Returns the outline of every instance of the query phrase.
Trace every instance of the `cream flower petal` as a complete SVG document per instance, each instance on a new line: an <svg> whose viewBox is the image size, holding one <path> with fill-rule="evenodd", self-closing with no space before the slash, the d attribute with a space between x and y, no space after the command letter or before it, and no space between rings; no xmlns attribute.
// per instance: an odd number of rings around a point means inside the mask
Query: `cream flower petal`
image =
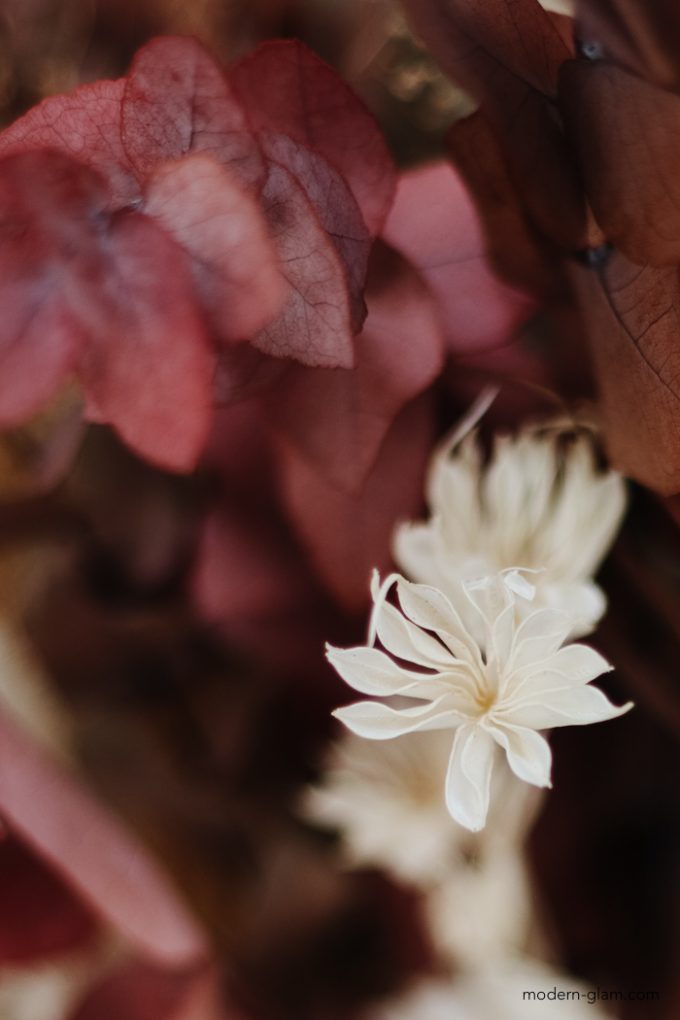
<svg viewBox="0 0 680 1020"><path fill-rule="evenodd" d="M610 720L628 712L634 705L630 702L620 707L612 704L600 689L589 686L583 686L551 692L549 701L529 701L516 703L509 710L498 713L498 717L502 716L503 722L539 729L544 729L572 725L586 725Z"/></svg>
<svg viewBox="0 0 680 1020"><path fill-rule="evenodd" d="M430 586L412 583L400 578L396 585L400 603L404 612L415 625L435 632L448 648L451 654L476 668L482 663L479 648L464 626L460 617L450 602L442 592Z"/></svg>
<svg viewBox="0 0 680 1020"><path fill-rule="evenodd" d="M536 609L527 616L517 629L511 663L512 670L524 669L547 658L557 651L570 634L573 621L563 612L550 609Z"/></svg>
<svg viewBox="0 0 680 1020"><path fill-rule="evenodd" d="M407 670L399 666L383 652L374 648L361 646L348 649L340 649L327 644L326 653L328 660L346 683L359 692L373 696L391 696L395 695L408 696L412 689L417 688L419 693L412 695L419 698L437 698L449 689L449 685L444 683L441 673L430 674Z"/></svg>
<svg viewBox="0 0 680 1020"><path fill-rule="evenodd" d="M552 759L550 748L546 740L534 730L523 726L507 724L499 720L496 724L487 721L482 724L506 752L510 767L519 778L533 785L541 787L551 787L550 779Z"/></svg>
<svg viewBox="0 0 680 1020"><path fill-rule="evenodd" d="M374 620L376 634L387 651L398 658L438 670L450 663L450 654L442 644L409 621L393 606L383 601L376 609Z"/></svg>
<svg viewBox="0 0 680 1020"><path fill-rule="evenodd" d="M447 772L445 788L447 808L454 819L472 831L479 831L484 827L488 811L490 786L494 754L494 742L490 735L475 725L462 725L456 732Z"/></svg>
<svg viewBox="0 0 680 1020"><path fill-rule="evenodd" d="M549 697L552 691L581 686L612 670L612 666L597 652L588 646L577 644L573 644L564 647L546 659L512 675L506 685L506 691L512 691L513 698L540 700L542 696Z"/></svg>
<svg viewBox="0 0 680 1020"><path fill-rule="evenodd" d="M424 729L439 729L457 726L464 718L460 711L448 707L450 703L449 694L431 703L404 709L395 709L379 702L361 701L335 710L332 714L358 736L380 740L389 739Z"/></svg>

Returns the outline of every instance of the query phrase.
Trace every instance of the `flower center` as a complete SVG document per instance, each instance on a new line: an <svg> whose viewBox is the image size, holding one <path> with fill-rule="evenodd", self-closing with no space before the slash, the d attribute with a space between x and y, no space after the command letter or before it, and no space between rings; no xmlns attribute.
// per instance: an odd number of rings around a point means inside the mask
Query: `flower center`
<svg viewBox="0 0 680 1020"><path fill-rule="evenodd" d="M492 708L496 701L496 693L491 690L488 689L478 692L475 698L475 701L479 709L480 715L484 715Z"/></svg>

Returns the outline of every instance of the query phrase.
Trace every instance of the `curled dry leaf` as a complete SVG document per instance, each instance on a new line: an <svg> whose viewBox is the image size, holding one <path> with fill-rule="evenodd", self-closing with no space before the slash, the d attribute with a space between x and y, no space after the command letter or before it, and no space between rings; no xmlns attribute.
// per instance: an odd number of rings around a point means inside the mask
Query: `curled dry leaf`
<svg viewBox="0 0 680 1020"><path fill-rule="evenodd" d="M677 267L641 267L633 265L617 253L599 274L576 268L573 273L588 330L600 388L606 440L612 463L624 473L667 496L680 492L680 351L677 340L680 329L680 277Z"/></svg>
<svg viewBox="0 0 680 1020"><path fill-rule="evenodd" d="M536 302L525 293L510 287L494 275L485 255L485 243L478 214L462 179L448 163L440 162L403 174L399 181L396 198L385 228L384 237L390 244L407 257L424 278L438 302L449 348L455 352L477 352L482 348L499 346L509 340L534 309Z"/></svg>
<svg viewBox="0 0 680 1020"><path fill-rule="evenodd" d="M429 386L440 372L443 360L443 336L435 304L430 293L420 277L406 261L383 245L373 250L367 295L369 312L364 329L356 341L356 366L350 371L309 369L292 365L282 385L273 390L265 405L270 420L278 432L307 462L308 468L316 471L324 482L351 491L360 487L371 469L386 434L400 409Z"/></svg>
<svg viewBox="0 0 680 1020"><path fill-rule="evenodd" d="M336 73L309 49L297 41L275 41L266 43L231 69L229 77L246 109L253 127L260 131L282 134L318 153L345 178L355 197L367 226L374 236L380 232L392 200L396 176L394 165L382 135L372 115Z"/></svg>
<svg viewBox="0 0 680 1020"><path fill-rule="evenodd" d="M181 245L191 258L194 281L219 336L228 341L244 340L267 324L278 312L285 296L275 248L258 203L228 172L211 158L204 155L193 155L181 160L163 163L150 177L146 191L145 212L153 218Z"/></svg>
<svg viewBox="0 0 680 1020"><path fill-rule="evenodd" d="M179 158L193 152L202 152L213 156L219 162L228 166L248 185L258 186L263 182L265 173L263 160L248 125L245 114L232 89L222 68L196 40L180 37L161 37L151 41L138 52L126 80L122 112L121 136L126 153L138 174L143 178L166 160Z"/></svg>
<svg viewBox="0 0 680 1020"><path fill-rule="evenodd" d="M321 580L339 603L349 610L360 610L370 602L369 580L373 568L385 569L391 561L391 537L395 523L416 516L421 506L423 478L434 435L432 407L428 396L423 396L405 408L394 422L383 444L379 455L361 488L351 493L343 492L327 481L290 447L282 448L280 462L283 498L293 525L300 537Z"/></svg>
<svg viewBox="0 0 680 1020"><path fill-rule="evenodd" d="M663 265L680 261L680 96L660 89L606 61L570 61L562 68L560 93L568 127L577 149L589 199L595 214L608 239L639 264Z"/></svg>
<svg viewBox="0 0 680 1020"><path fill-rule="evenodd" d="M203 935L159 869L137 841L66 772L49 757L36 749L29 738L0 714L0 812L12 830L34 850L103 918L152 959L169 966L189 965L206 954L206 946Z"/></svg>

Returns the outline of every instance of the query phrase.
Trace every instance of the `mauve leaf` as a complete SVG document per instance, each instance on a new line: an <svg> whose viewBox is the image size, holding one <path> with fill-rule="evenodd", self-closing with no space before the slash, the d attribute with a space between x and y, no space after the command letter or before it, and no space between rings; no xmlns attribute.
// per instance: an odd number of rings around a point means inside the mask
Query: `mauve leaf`
<svg viewBox="0 0 680 1020"><path fill-rule="evenodd" d="M18 840L5 833L0 840L0 964L25 964L60 955L92 943L99 932L95 918L83 902L45 863Z"/></svg>
<svg viewBox="0 0 680 1020"><path fill-rule="evenodd" d="M429 386L439 374L443 360L443 336L433 297L416 272L394 252L382 247L373 250L367 295L369 312L364 329L356 341L356 367L349 371L314 369L292 366L281 384L266 396L265 407L273 426L326 482L350 491L361 485L375 460L382 442L393 420L403 406Z"/></svg>
<svg viewBox="0 0 680 1020"><path fill-rule="evenodd" d="M481 109L473 114L457 121L447 135L447 148L475 203L484 229L486 254L503 279L529 293L545 298L554 297L559 291L560 280L555 248L536 233L509 175L507 163L497 137ZM522 303L518 292L519 309ZM497 296L492 304L498 304Z"/></svg>
<svg viewBox="0 0 680 1020"><path fill-rule="evenodd" d="M27 420L54 395L75 365L82 341L82 332L74 318L72 305L79 286L76 281L79 258L87 265L96 254L98 215L107 198L104 182L88 168L57 152L26 152L0 160L0 370L3 382L0 392L0 424L7 426Z"/></svg>
<svg viewBox="0 0 680 1020"><path fill-rule="evenodd" d="M481 4L477 0L408 0L406 5L415 26L446 73L466 87L481 104L506 153L511 176L539 231L570 252L596 244L578 175L554 107L559 67L572 54L552 16L535 0L490 0Z"/></svg>
<svg viewBox="0 0 680 1020"><path fill-rule="evenodd" d="M160 969L138 961L133 961L124 964L101 981L70 1016L69 1020L153 1020L237 1020L235 1013L226 1014L222 1008L218 977L212 970L182 972Z"/></svg>
<svg viewBox="0 0 680 1020"><path fill-rule="evenodd" d="M98 420L110 423L134 450L166 469L182 471L194 468L209 430L215 359L207 344L203 324L196 307L186 260L180 248L149 218L137 213L120 213L112 218L99 262L81 267L84 285L76 312L89 336L78 369Z"/></svg>
<svg viewBox="0 0 680 1020"><path fill-rule="evenodd" d="M26 735L0 713L0 812L11 828L107 921L153 959L165 965L181 966L201 958L207 952L204 937L156 865L134 838L68 774L53 760L37 749Z"/></svg>
<svg viewBox="0 0 680 1020"><path fill-rule="evenodd" d="M582 171L592 208L608 239L639 264L663 265L680 262L680 95L664 91L607 62L569 61L563 68L561 78L561 98L569 129L579 153Z"/></svg>
<svg viewBox="0 0 680 1020"><path fill-rule="evenodd" d="M156 220L190 255L195 284L219 336L226 341L244 340L267 324L280 310L285 294L274 243L269 236L264 216L257 202L227 171L208 156L194 155L161 165L149 178L145 195L145 212Z"/></svg>
<svg viewBox="0 0 680 1020"><path fill-rule="evenodd" d="M351 325L351 304L344 266L305 192L290 172L278 164L270 163L267 181L262 193L262 202L272 236L276 244L282 272L287 288L287 301L278 318L254 337L252 342L260 351L278 358L290 358L312 366L349 368L353 363L353 333Z"/></svg>
<svg viewBox="0 0 680 1020"><path fill-rule="evenodd" d="M663 86L674 87L680 83L680 69L678 63L680 48L680 6L676 0L577 0L576 7L577 29L582 43L597 47L608 58L629 68L642 77Z"/></svg>
<svg viewBox="0 0 680 1020"><path fill-rule="evenodd" d="M432 406L424 396L403 410L390 429L375 464L360 490L354 493L346 493L329 483L289 446L281 449L281 479L285 503L293 524L303 543L320 578L339 603L349 610L360 610L370 602L369 581L372 568L387 569L391 561L390 552L392 531L397 521L417 517L421 506L423 478L434 435Z"/></svg>
<svg viewBox="0 0 680 1020"><path fill-rule="evenodd" d="M139 186L121 141L121 107L125 83L122 79L115 81L104 81L83 85L68 94L48 98L29 111L0 134L0 157L30 150L51 148L69 155L99 172L107 182L109 189L107 207L113 209L139 199Z"/></svg>
<svg viewBox="0 0 680 1020"><path fill-rule="evenodd" d="M179 158L192 152L204 152L230 168L247 186L258 186L264 180L264 165L244 112L221 67L201 44L194 39L178 37L159 37L146 44L136 55L126 80L123 104L122 140L130 161L141 176L146 176L165 160Z"/></svg>
<svg viewBox="0 0 680 1020"><path fill-rule="evenodd" d="M371 239L356 201L342 176L322 157L285 135L263 134L258 137L267 160L282 166L292 174L305 192L341 259L346 273L346 279L352 307L352 326L355 333L360 330L366 315L363 293L366 277Z"/></svg>
<svg viewBox="0 0 680 1020"><path fill-rule="evenodd" d="M383 234L390 244L405 255L425 279L439 304L449 346L454 352L477 352L480 348L497 347L509 340L534 309L535 303L527 294L512 288L493 274L485 255L485 243L478 215L462 179L448 163L440 162L404 174L400 177L396 198Z"/></svg>
<svg viewBox="0 0 680 1020"><path fill-rule="evenodd" d="M303 44L294 40L268 42L230 69L229 75L247 111L251 123L258 130L283 134L317 152L342 174L353 192L366 224L374 236L380 232L392 200L396 175L393 162L375 119L337 73Z"/></svg>
<svg viewBox="0 0 680 1020"><path fill-rule="evenodd" d="M599 274L582 269L573 271L588 330L600 388L606 441L612 462L624 473L665 495L671 495L680 492L680 301L680 275L677 267L639 267L628 262L623 255L616 254Z"/></svg>

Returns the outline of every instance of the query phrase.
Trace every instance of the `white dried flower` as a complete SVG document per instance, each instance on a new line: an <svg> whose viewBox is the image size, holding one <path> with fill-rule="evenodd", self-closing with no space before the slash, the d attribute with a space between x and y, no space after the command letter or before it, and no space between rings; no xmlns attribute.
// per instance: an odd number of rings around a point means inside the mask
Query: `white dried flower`
<svg viewBox="0 0 680 1020"><path fill-rule="evenodd" d="M460 431L432 457L426 493L431 515L427 522L401 525L395 532L393 553L398 566L410 579L437 587L448 596L468 627L480 628L467 600L462 597L461 580L502 570L518 564L537 571L531 578L536 587L536 605L561 609L574 617L573 638L591 632L605 610L605 597L592 578L618 530L626 506L625 485L619 473L599 470L594 458L592 436L585 430L568 434L556 426L523 430L517 437L498 436L490 462L486 466L475 432L460 440Z"/></svg>
<svg viewBox="0 0 680 1020"><path fill-rule="evenodd" d="M303 813L312 822L338 829L341 835L343 856L350 866L377 866L387 871L399 880L426 887L443 879L450 871L460 851L461 837L467 833L454 823L443 802L442 791L451 745L450 736L445 732L409 734L398 741L375 743L346 732L332 748L325 772L319 784L306 792L302 805Z"/></svg>
<svg viewBox="0 0 680 1020"><path fill-rule="evenodd" d="M454 729L454 738L445 781L446 805L455 821L475 832L486 824L495 748L502 748L515 775L538 787L550 786L551 751L539 730L566 725L582 725L614 718L633 706L616 707L589 682L611 668L599 653L581 644L562 645L572 629L573 619L558 610L536 609L519 622L517 591L529 594L531 589L516 571L463 586L478 616L484 639L479 645L445 595L433 587L414 584L394 574L381 589L374 578L374 606L371 629L386 651L367 645L343 650L327 646L327 657L345 681L356 690L372 696L416 700L414 707L397 707L377 701L361 701L333 713L360 737L383 740L422 730ZM386 602L387 589L396 583L400 608Z"/></svg>

